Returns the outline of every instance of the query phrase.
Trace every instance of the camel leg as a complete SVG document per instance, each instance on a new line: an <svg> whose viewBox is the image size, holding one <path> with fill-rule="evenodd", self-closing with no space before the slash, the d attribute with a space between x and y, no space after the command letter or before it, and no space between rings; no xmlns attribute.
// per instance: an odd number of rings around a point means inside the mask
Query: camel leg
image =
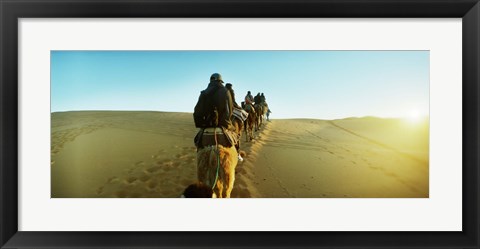
<svg viewBox="0 0 480 249"><path fill-rule="evenodd" d="M217 196L217 198L224 198L224 186L223 182L219 181L216 184L214 191Z"/></svg>
<svg viewBox="0 0 480 249"><path fill-rule="evenodd" d="M234 186L235 176L235 169L238 162L237 156L236 155L232 155L235 157L230 159L232 160L229 162L230 166L228 170L223 172L224 176L224 180L223 185L224 183L224 188L223 198L230 198L230 196Z"/></svg>
<svg viewBox="0 0 480 249"><path fill-rule="evenodd" d="M225 180L225 198L230 198L231 193L233 189L235 178L235 172L234 170L227 175L229 176L226 176L227 180L226 182Z"/></svg>
<svg viewBox="0 0 480 249"><path fill-rule="evenodd" d="M253 140L254 138L254 132L253 125L254 127L254 122L252 119L250 122L250 140Z"/></svg>
<svg viewBox="0 0 480 249"><path fill-rule="evenodd" d="M255 136L254 135L254 129L255 131L254 127L255 127L254 119L252 119L251 124L250 131L251 129L251 140L253 140Z"/></svg>
<svg viewBox="0 0 480 249"><path fill-rule="evenodd" d="M224 166L223 170L224 180L223 185L224 183L224 193L223 198L230 198L230 196L234 186L235 176L235 170L238 163L238 155L237 151L234 149L229 152L227 157L225 157Z"/></svg>

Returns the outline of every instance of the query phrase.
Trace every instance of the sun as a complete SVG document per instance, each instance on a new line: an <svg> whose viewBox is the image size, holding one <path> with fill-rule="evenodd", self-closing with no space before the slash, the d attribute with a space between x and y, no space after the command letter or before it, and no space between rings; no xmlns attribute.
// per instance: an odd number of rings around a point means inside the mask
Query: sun
<svg viewBox="0 0 480 249"><path fill-rule="evenodd" d="M420 111L416 109L412 109L407 117L407 120L411 122L412 123L417 123L422 120L422 115Z"/></svg>

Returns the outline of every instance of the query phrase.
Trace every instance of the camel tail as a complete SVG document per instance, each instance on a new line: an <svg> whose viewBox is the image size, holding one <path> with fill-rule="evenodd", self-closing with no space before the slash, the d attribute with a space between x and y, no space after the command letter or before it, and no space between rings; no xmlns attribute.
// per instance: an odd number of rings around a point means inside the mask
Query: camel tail
<svg viewBox="0 0 480 249"><path fill-rule="evenodd" d="M215 184L216 172L218 166L217 161L217 155L215 146L208 146L201 149L197 152L197 174L198 180L213 189L213 184Z"/></svg>

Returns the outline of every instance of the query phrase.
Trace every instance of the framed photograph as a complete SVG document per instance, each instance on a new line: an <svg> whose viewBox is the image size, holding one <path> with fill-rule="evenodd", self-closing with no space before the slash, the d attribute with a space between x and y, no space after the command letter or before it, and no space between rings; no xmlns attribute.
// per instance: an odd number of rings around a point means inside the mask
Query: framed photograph
<svg viewBox="0 0 480 249"><path fill-rule="evenodd" d="M215 197L266 198L429 198L429 88L429 67L430 52L423 50L368 51L350 50L174 50L148 51L52 50L50 55L51 97L51 198L179 198L190 184L185 196L190 197L200 184L207 186ZM197 97L197 82L203 82L201 74L206 74L208 85L205 91L226 89L231 97L226 103L232 110L218 108L218 124L208 124L208 119L201 119L205 113L211 116L203 92ZM208 132L215 126L221 127L217 135ZM212 151L222 160L210 159ZM233 136L233 147L225 136ZM213 69L223 73L207 73ZM272 106L279 109L272 115ZM263 92L251 93L255 88ZM292 85L300 82L302 87Z"/></svg>
<svg viewBox="0 0 480 249"><path fill-rule="evenodd" d="M362 248L385 247L414 248L478 248L478 143L479 23L480 6L477 0L455 1L434 0L398 1L186 1L48 1L1 1L1 141L0 248L152 248L265 247L326 248L347 247Z"/></svg>

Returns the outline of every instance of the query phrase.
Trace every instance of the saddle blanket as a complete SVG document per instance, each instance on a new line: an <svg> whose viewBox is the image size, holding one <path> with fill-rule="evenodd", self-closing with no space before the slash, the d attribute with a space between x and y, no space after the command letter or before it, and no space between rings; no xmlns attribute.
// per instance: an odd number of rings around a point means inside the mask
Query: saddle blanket
<svg viewBox="0 0 480 249"><path fill-rule="evenodd" d="M234 116L239 119L243 122L248 118L248 112L247 112L242 109L238 108L234 108L233 113Z"/></svg>
<svg viewBox="0 0 480 249"><path fill-rule="evenodd" d="M225 147L230 147L237 144L239 138L236 133L226 129L222 128L206 128L204 129L200 129L194 139L194 143L197 148L202 148L208 146L217 145L221 145Z"/></svg>

